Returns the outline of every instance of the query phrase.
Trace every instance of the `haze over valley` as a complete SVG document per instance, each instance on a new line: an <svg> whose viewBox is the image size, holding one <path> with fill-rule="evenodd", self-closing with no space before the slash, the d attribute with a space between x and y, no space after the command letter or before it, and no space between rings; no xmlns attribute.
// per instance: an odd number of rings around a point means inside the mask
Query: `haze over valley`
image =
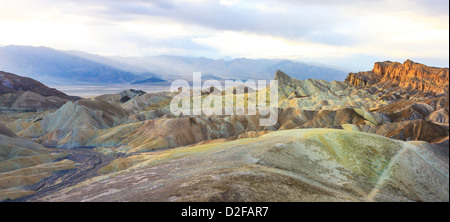
<svg viewBox="0 0 450 222"><path fill-rule="evenodd" d="M187 202L385 202L449 202L449 22L448 1L435 0L391 1L260 1L224 0L80 1L18 0L0 3L0 39L0 202ZM148 207L152 215L162 213L156 208ZM383 217L387 213L377 208Z"/></svg>
<svg viewBox="0 0 450 222"><path fill-rule="evenodd" d="M192 81L192 72L202 72L204 78L220 80L239 79L244 81L250 79L271 80L275 72L280 69L295 73L295 77L301 79L317 78L329 81L336 80L343 81L348 73L342 68L331 68L324 65L312 65L291 60L273 59L248 59L244 58L229 60L216 60L204 58L195 58L175 56L129 57L106 57L78 51L61 51L46 47L16 46L0 47L0 70L24 75L35 79L65 92L83 96L88 95L98 95L108 93L116 93L132 87L148 91L168 91L171 81L178 79L184 79Z"/></svg>

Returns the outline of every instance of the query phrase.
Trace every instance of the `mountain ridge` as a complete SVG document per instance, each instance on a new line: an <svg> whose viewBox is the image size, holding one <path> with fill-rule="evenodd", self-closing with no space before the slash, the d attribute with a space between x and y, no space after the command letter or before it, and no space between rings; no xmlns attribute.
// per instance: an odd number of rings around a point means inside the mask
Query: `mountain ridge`
<svg viewBox="0 0 450 222"><path fill-rule="evenodd" d="M0 71L0 85L4 86L0 88L0 94L13 93L20 91L30 91L39 94L43 96L54 96L69 100L73 98L64 93L53 88L48 87L40 82L28 77L21 76L11 73Z"/></svg>
<svg viewBox="0 0 450 222"><path fill-rule="evenodd" d="M70 96L56 89L48 87L42 83L33 79L6 72L0 71L0 109L12 111L35 111L42 110L57 109L68 101L80 99L75 96Z"/></svg>
<svg viewBox="0 0 450 222"><path fill-rule="evenodd" d="M50 85L57 85L61 84L73 85L98 84L127 83L144 78L139 74L119 69L106 64L101 63L66 52L46 47L18 46L12 45L10 46L0 47L0 70L11 72L30 77Z"/></svg>
<svg viewBox="0 0 450 222"><path fill-rule="evenodd" d="M200 58L176 56L164 55L159 56L141 57L120 57L116 56L110 58L138 67L146 68L149 72L158 73L165 76L168 79L173 80L179 78L192 78L192 72L200 72L205 76L212 76L218 79L262 79L269 80L273 78L273 73L280 69L291 74L294 78L301 79L310 79L308 78L323 79L328 81L337 80L344 80L347 75L346 72L326 66L312 65L301 62L283 59L260 59L238 58L231 60L218 59L218 60L201 57Z"/></svg>
<svg viewBox="0 0 450 222"><path fill-rule="evenodd" d="M233 79L264 79L269 80L273 77L273 73L280 69L292 74L296 79L306 79L310 78L323 79L328 81L345 79L347 72L324 65L310 64L292 60L280 59L260 59L238 58L231 60L187 57L167 55L144 57L103 56L75 50L58 50L47 47L40 47L11 45L0 48L0 70L11 72L30 77L50 85L98 85L128 83L142 84L153 83L178 79L192 79L192 72L201 72L205 77L218 80Z"/></svg>
<svg viewBox="0 0 450 222"><path fill-rule="evenodd" d="M347 77L345 81L355 86L360 87L370 86L375 84L391 82L394 84L404 88L416 89L427 92L431 92L439 94L448 93L448 89L449 85L448 81L449 77L449 68L440 68L427 66L423 64L416 63L408 59L403 63L387 61L383 62L376 62L373 69L369 71L354 73L350 73Z"/></svg>

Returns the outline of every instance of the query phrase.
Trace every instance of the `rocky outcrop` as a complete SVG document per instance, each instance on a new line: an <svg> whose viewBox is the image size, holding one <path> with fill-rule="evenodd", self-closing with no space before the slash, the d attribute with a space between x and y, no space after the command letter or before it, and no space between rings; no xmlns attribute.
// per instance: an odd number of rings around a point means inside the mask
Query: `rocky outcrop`
<svg viewBox="0 0 450 222"><path fill-rule="evenodd" d="M168 105L172 97L178 93L160 92L158 93L149 93L134 97L123 104L122 105L123 108L127 111L131 113L136 114L140 112L141 111L145 111L152 108L153 107L157 108L161 108L161 105Z"/></svg>
<svg viewBox="0 0 450 222"><path fill-rule="evenodd" d="M109 103L99 99L87 99L74 102L69 102L54 112L46 114L36 121L30 124L23 130L18 133L20 136L37 138L46 135L46 137L44 137L50 141L43 141L44 144L48 146L54 146L52 141L56 140L65 141L66 144L74 140L69 138L73 138L84 137L82 136L92 131L104 129L116 126L123 122L128 116L127 112L118 105L117 104Z"/></svg>
<svg viewBox="0 0 450 222"><path fill-rule="evenodd" d="M300 80L294 79L281 71L277 71L274 80L278 80L278 85L279 107L283 108L290 107L300 107L306 110L334 110L346 108L360 108L369 109L381 105L388 104L391 99L386 100L380 100L379 97L388 93L381 90L378 94L374 93L378 89L360 90L346 82L334 81L330 82L322 80L311 79L305 80Z"/></svg>
<svg viewBox="0 0 450 222"><path fill-rule="evenodd" d="M95 100L82 100L74 102L69 102L53 113L49 114L43 118L41 125L45 130L45 132L49 132L60 129L74 128L98 130L111 127L119 124L127 115L126 111L119 106L100 100L93 99Z"/></svg>
<svg viewBox="0 0 450 222"><path fill-rule="evenodd" d="M375 108L371 109L371 111L379 112L384 113L394 122L398 122L408 120L412 120L421 119L426 120L433 123L444 125L449 125L449 112L448 95L434 98L417 102L409 100L398 100L387 105L385 105Z"/></svg>
<svg viewBox="0 0 450 222"><path fill-rule="evenodd" d="M430 67L422 64L416 63L410 60L406 60L403 64L396 62L392 62L388 61L375 63L374 67L371 71L355 73L350 73L345 81L354 86L361 87L371 86L380 83L389 82L404 88L415 89L426 92L432 92L438 94L448 92L449 82L449 68L440 68Z"/></svg>
<svg viewBox="0 0 450 222"><path fill-rule="evenodd" d="M109 102L120 103L125 103L129 101L129 100L142 95L146 94L146 92L140 90L128 89L129 90L125 90L119 93L113 94L109 94L101 95L94 98L99 99Z"/></svg>
<svg viewBox="0 0 450 222"><path fill-rule="evenodd" d="M449 132L448 127L432 123L428 121L420 119L415 120L411 120L396 122L388 123L377 125L355 125L357 131L360 131L372 133L390 138L395 139L406 141L426 141L432 143L439 143L443 141L449 137Z"/></svg>
<svg viewBox="0 0 450 222"><path fill-rule="evenodd" d="M341 129L348 125L354 125L353 129L376 134L405 141L420 140L435 143L449 136L447 127L435 124L425 119L420 114L414 115L414 112L405 118L395 119L389 114L361 109L317 110L304 110L300 108L286 108L278 110L278 120L276 125L271 127L259 127L260 116L256 116L190 117L186 118L176 117L157 117L140 120L136 120L113 127L100 130L89 128L72 127L52 131L40 137L37 141L47 146L62 148L91 147L102 147L111 151L127 153L144 152L165 148L173 148L218 139L226 141L233 140L252 132L258 133L263 132L301 128L334 128ZM25 135L22 131L19 135Z"/></svg>

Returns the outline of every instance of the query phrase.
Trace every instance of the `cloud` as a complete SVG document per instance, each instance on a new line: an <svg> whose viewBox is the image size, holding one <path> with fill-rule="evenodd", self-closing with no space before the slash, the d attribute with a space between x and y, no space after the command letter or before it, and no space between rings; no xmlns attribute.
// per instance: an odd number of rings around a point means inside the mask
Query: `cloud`
<svg viewBox="0 0 450 222"><path fill-rule="evenodd" d="M97 8L97 10L91 12L94 16L106 18L111 21L133 21L145 19L149 19L164 18L172 22L195 26L201 26L210 29L224 31L245 31L259 34L275 36L292 39L306 39L316 42L321 42L329 44L349 44L353 42L351 39L339 38L340 34L339 32L332 33L335 38L327 37L331 35L324 32L333 32L332 27L340 22L351 21L352 17L333 11L333 9L299 7L293 9L285 5L280 5L270 1L260 3L263 1L245 1L248 3L243 3L243 1L212 1L208 0L200 1L166 1L165 7L160 7L159 1L154 2L140 1L135 0L131 2L125 1L102 1L93 3L84 1L76 3L79 7ZM94 7L99 4L103 7Z"/></svg>
<svg viewBox="0 0 450 222"><path fill-rule="evenodd" d="M44 0L4 0L0 5L0 29L5 30L0 37L0 44L14 44L43 45L66 49L76 49L103 54L140 55L167 54L204 56L217 58L226 56L241 57L284 57L305 59L310 58L326 60L353 58L357 55L370 55L363 58L379 58L394 59L408 57L419 57L429 61L436 61L437 65L448 65L449 14L448 9L449 2L444 0L363 0L359 1L309 0L296 1L292 0L144 0L62 0L58 1Z"/></svg>

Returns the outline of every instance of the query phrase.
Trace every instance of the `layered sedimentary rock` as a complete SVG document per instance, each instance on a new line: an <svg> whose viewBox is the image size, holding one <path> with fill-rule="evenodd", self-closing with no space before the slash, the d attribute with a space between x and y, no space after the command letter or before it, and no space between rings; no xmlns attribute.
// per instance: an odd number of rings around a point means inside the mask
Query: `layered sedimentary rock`
<svg viewBox="0 0 450 222"><path fill-rule="evenodd" d="M145 153L117 159L100 170L103 175L40 199L42 201L448 201L448 162L444 161L442 154L433 151L434 147L426 143L398 141L371 134L344 130L320 129L298 129L274 132L255 138L249 138L226 142L212 143L190 147L183 147L152 153Z"/></svg>
<svg viewBox="0 0 450 222"><path fill-rule="evenodd" d="M283 108L286 107L301 107L304 109L314 110L323 109L356 108L365 108L367 109L380 103L377 96L363 91L358 91L351 85L345 82L341 82L337 81L329 82L322 80L311 79L305 80L300 80L294 79L281 71L277 71L274 80L278 80L279 107Z"/></svg>
<svg viewBox="0 0 450 222"><path fill-rule="evenodd" d="M376 134L384 136L389 138L407 141L426 141L432 143L439 143L447 139L448 140L449 135L449 131L448 127L435 124L425 120L418 119L416 120L411 120L396 122L389 123L377 125L353 125L357 127L352 127L353 130L357 129L357 130Z"/></svg>
<svg viewBox="0 0 450 222"><path fill-rule="evenodd" d="M446 125L448 126L449 124L449 98L448 94L446 95L441 97L433 98L428 100L422 101L427 104L428 104L433 107L436 110L430 114L430 115L426 117L426 121L427 120L434 123Z"/></svg>
<svg viewBox="0 0 450 222"><path fill-rule="evenodd" d="M120 103L125 103L129 101L129 100L142 95L147 94L143 91L139 90L129 89L130 90L126 90L119 93L113 94L109 94L101 95L94 98L102 100L109 102Z"/></svg>
<svg viewBox="0 0 450 222"><path fill-rule="evenodd" d="M65 104L68 100L59 97L53 96L48 96L46 97L36 93L29 91L25 92L21 91L20 92L4 94L0 95L0 109L6 110L17 111L34 111L32 112L47 110L55 110Z"/></svg>
<svg viewBox="0 0 450 222"><path fill-rule="evenodd" d="M100 176L69 183L71 176L43 180L39 183L49 187L55 183L71 184L59 191L40 190L28 200L57 201L342 201L448 201L448 172L449 104L448 93L432 89L430 84L419 88L419 83L435 80L445 83L445 69L421 67L413 63L404 64L377 65L372 74L350 74L347 82L315 80L297 80L279 70L274 77L278 82L278 104L276 125L266 127L260 126L261 115L200 115L172 114L169 108L170 100L180 92L142 93L133 90L67 103L55 111L0 116L0 134L5 134L4 161L14 160L16 155L53 156L47 151L41 151L42 147L75 148L66 152L87 152L108 157L96 161L90 176ZM261 91L222 92L222 100L237 94L245 99L239 103L248 104L251 97L272 90L268 87ZM8 189L8 195L31 191L19 184ZM417 76L410 85L401 82L406 80L405 74ZM16 141L27 141L23 138L34 141L27 144L35 148L16 149L27 145ZM3 168L8 170L6 178L16 171L5 164ZM204 91L198 96L206 100L211 94ZM51 157L48 162L38 164L55 164ZM66 159L61 166L70 167ZM45 178L37 177L26 184ZM37 172L37 169L17 172Z"/></svg>
<svg viewBox="0 0 450 222"><path fill-rule="evenodd" d="M169 104L174 95L178 94L176 93L162 92L158 93L150 93L135 97L131 99L122 105L122 107L126 110L131 113L137 113L141 111L144 111L153 107L158 108L160 104Z"/></svg>
<svg viewBox="0 0 450 222"><path fill-rule="evenodd" d="M448 94L449 82L448 83L449 75L449 68L440 68L430 67L422 64L416 63L410 60L406 60L403 64L396 62L392 62L388 61L375 63L374 67L371 71L355 73L350 73L345 81L357 87L364 86L370 86L378 83L389 82L404 88L416 89L427 92L433 92L439 94L447 92Z"/></svg>
<svg viewBox="0 0 450 222"><path fill-rule="evenodd" d="M1 123L0 124L0 134L3 135L10 137L16 137L16 134L7 127Z"/></svg>
<svg viewBox="0 0 450 222"><path fill-rule="evenodd" d="M71 169L75 168L75 162L63 158L68 155L64 153L52 153L42 145L23 139L0 134L0 200L10 199L14 199L34 193L34 191L26 189L23 187L37 183L43 179L52 175L52 172Z"/></svg>
<svg viewBox="0 0 450 222"><path fill-rule="evenodd" d="M39 82L30 78L26 77L19 76L14 74L0 71L0 94L14 93L20 91L30 91L43 96L55 96L64 99L69 100L72 98L67 95L53 88L50 88Z"/></svg>
<svg viewBox="0 0 450 222"><path fill-rule="evenodd" d="M94 99L90 100L86 99L67 103L55 112L46 114L38 121L31 124L25 129L17 133L25 137L38 137L45 136L41 143L47 146L58 147L60 143L67 144L71 144L65 147L77 147L81 146L77 141L89 136L93 131L108 128L119 125L128 116L127 112L117 105L112 103L109 103L99 99Z"/></svg>
<svg viewBox="0 0 450 222"><path fill-rule="evenodd" d="M76 97L71 97L53 88L50 88L41 83L30 78L20 76L13 74L0 71L0 110L25 111L31 111L54 110L64 105L67 101L79 99Z"/></svg>
<svg viewBox="0 0 450 222"><path fill-rule="evenodd" d="M277 123L271 127L259 127L260 115L240 116L173 116L167 106L171 99L177 93L157 93L137 95L128 101L121 104L116 101L106 102L111 96L99 97L89 100L81 100L77 102L69 102L55 112L44 115L41 119L30 124L11 124L19 136L38 138L37 141L47 146L62 148L91 147L108 147L120 152L131 153L189 145L212 139L222 139L231 140L247 133L302 128L341 128L345 125L355 125L354 129L402 140L421 140L429 142L438 142L448 137L448 97L421 97L414 95L414 100L408 100L411 96L406 89L395 87L394 91L376 86L366 89L359 89L345 82L329 82L318 80L296 80L279 70L274 77L278 80L279 104ZM15 127L18 125L28 125L28 127ZM246 92L249 94L258 92Z"/></svg>
<svg viewBox="0 0 450 222"><path fill-rule="evenodd" d="M195 144L204 141L216 139L232 140L251 132L262 132L300 128L342 128L349 124L354 125L358 131L363 131L401 140L419 140L431 142L438 142L448 137L448 127L432 123L416 116L412 115L405 120L392 119L388 114L377 112L370 112L363 109L313 110L304 110L300 108L286 108L278 110L278 119L276 125L269 127L260 127L260 116L246 116L212 117L158 118L121 124L117 126L103 129L73 127L54 130L42 134L37 141L45 145L60 148L93 147L107 147L117 152L131 153L147 151L164 148L172 148L180 146ZM25 130L18 135L24 135L32 131Z"/></svg>
<svg viewBox="0 0 450 222"><path fill-rule="evenodd" d="M379 104L378 107L374 107L370 110L385 113L395 122L407 120L422 119L437 124L449 126L449 94L448 90L449 84L449 72L448 68L441 68L431 67L408 60L402 64L395 62L376 62L372 71L354 73L350 73L345 81L357 87L361 90L368 90L377 95L379 99L388 102L384 105ZM384 91L388 93L380 93Z"/></svg>

